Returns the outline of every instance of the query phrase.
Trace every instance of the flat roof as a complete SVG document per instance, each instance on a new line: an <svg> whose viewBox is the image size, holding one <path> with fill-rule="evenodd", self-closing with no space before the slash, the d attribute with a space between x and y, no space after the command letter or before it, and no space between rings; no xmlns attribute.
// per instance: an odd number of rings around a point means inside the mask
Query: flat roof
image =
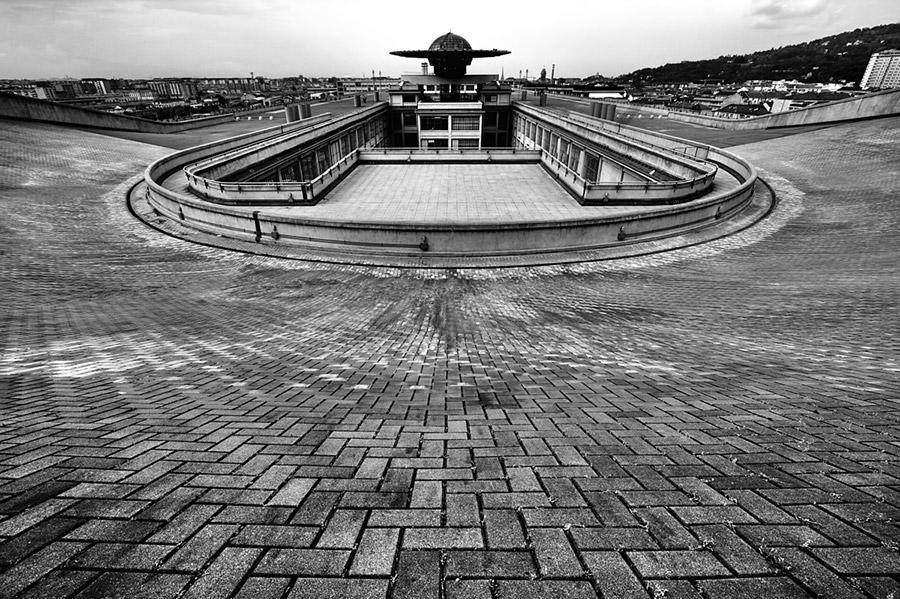
<svg viewBox="0 0 900 599"><path fill-rule="evenodd" d="M317 205L297 207L267 206L260 209L267 214L288 214L292 216L354 222L457 224L511 223L557 221L609 216L646 211L657 207L616 206L605 207L581 205L538 164L360 164L328 193Z"/></svg>

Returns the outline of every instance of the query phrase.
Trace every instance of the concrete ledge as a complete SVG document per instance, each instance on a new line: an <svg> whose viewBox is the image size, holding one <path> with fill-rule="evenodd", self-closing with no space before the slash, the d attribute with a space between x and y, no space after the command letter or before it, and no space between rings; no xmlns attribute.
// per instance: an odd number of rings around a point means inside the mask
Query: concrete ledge
<svg viewBox="0 0 900 599"><path fill-rule="evenodd" d="M670 230L661 235L639 237L586 250L568 249L557 251L497 254L488 255L468 253L455 255L426 252L417 244L413 247L396 247L392 252L383 252L376 248L362 248L355 246L328 244L288 244L264 235L258 243L250 236L239 237L203 232L186 224L166 217L148 203L146 185L141 178L134 178L128 198L129 208L136 217L151 227L170 236L206 246L244 253L294 260L357 265L436 269L447 268L500 268L582 263L654 254L709 242L745 230L767 216L775 205L775 197L770 187L762 180L755 188L750 200L725 218L713 219L701 225L678 230Z"/></svg>
<svg viewBox="0 0 900 599"><path fill-rule="evenodd" d="M234 114L227 114L175 122L161 122L108 113L102 111L72 106L0 92L0 117L13 119L46 122L68 125L149 133L174 133L234 121Z"/></svg>
<svg viewBox="0 0 900 599"><path fill-rule="evenodd" d="M790 111L755 117L739 119L732 119L645 107L628 104L627 108L640 112L664 115L671 119L716 128L734 130L746 130L791 127L880 118L900 114L900 89L872 93L867 95L830 102Z"/></svg>
<svg viewBox="0 0 900 599"><path fill-rule="evenodd" d="M584 251L642 240L662 238L709 225L738 213L751 201L757 177L756 171L749 163L723 150L709 148L709 159L736 176L742 183L736 188L678 205L660 207L615 217L575 219L550 222L499 222L488 224L418 222L401 224L337 221L289 216L214 204L188 194L177 193L160 185L160 176L178 165L223 147L194 148L177 154L178 159L165 158L150 166L145 174L147 202L161 215L192 229L233 239L272 245L304 247L317 250L383 256L416 254L422 260L462 258L474 256L507 256ZM238 142L226 139L225 150Z"/></svg>

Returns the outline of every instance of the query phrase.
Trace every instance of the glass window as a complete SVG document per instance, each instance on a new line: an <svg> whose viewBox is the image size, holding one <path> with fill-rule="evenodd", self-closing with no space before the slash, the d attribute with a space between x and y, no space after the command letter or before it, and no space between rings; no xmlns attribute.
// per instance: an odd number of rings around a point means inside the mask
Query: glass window
<svg viewBox="0 0 900 599"><path fill-rule="evenodd" d="M313 180L317 175L314 154L307 154L300 159L301 177L305 180Z"/></svg>
<svg viewBox="0 0 900 599"><path fill-rule="evenodd" d="M339 140L334 140L336 141L331 142L328 147L329 165L333 165L337 163L343 155L341 153L340 144Z"/></svg>
<svg viewBox="0 0 900 599"><path fill-rule="evenodd" d="M568 163L569 153L569 149L570 145L568 141L563 140L559 147L559 159L561 163L566 164Z"/></svg>
<svg viewBox="0 0 900 599"><path fill-rule="evenodd" d="M325 148L316 151L317 176L322 174L328 169L329 165L327 154Z"/></svg>
<svg viewBox="0 0 900 599"><path fill-rule="evenodd" d="M449 147L447 139L429 139L427 140L423 140L423 144L425 149L445 149Z"/></svg>
<svg viewBox="0 0 900 599"><path fill-rule="evenodd" d="M569 154L568 167L573 171L577 169L578 163L580 159L581 150L576 146L572 145L570 149Z"/></svg>
<svg viewBox="0 0 900 599"><path fill-rule="evenodd" d="M459 131L467 131L478 130L480 127L480 116L466 116L460 115L452 117L452 129Z"/></svg>
<svg viewBox="0 0 900 599"><path fill-rule="evenodd" d="M461 149L477 149L479 146L479 139L472 139L464 138L462 139L454 140L454 145Z"/></svg>
<svg viewBox="0 0 900 599"><path fill-rule="evenodd" d="M402 102L405 103L415 103L416 101L416 95L414 94L402 94Z"/></svg>
<svg viewBox="0 0 900 599"><path fill-rule="evenodd" d="M425 131L426 130L432 131L433 130L448 130L448 116L420 116L420 122L421 130Z"/></svg>
<svg viewBox="0 0 900 599"><path fill-rule="evenodd" d="M598 174L599 158L591 153L585 153L585 160L582 177L589 182L595 182Z"/></svg>
<svg viewBox="0 0 900 599"><path fill-rule="evenodd" d="M508 118L509 116L506 111L498 113L498 128L504 130L508 129Z"/></svg>
<svg viewBox="0 0 900 599"><path fill-rule="evenodd" d="M484 115L484 128L495 128L497 125L497 112L486 112Z"/></svg>
<svg viewBox="0 0 900 599"><path fill-rule="evenodd" d="M402 123L404 127L416 127L416 120L415 113L411 112L402 112L402 118L403 122Z"/></svg>

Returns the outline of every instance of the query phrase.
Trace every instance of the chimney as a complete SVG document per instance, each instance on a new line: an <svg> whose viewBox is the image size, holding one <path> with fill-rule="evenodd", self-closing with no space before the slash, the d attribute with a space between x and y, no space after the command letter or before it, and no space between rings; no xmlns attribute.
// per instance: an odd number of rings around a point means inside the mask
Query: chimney
<svg viewBox="0 0 900 599"><path fill-rule="evenodd" d="M428 73L428 63L426 62L422 62L421 65L421 70L423 75L427 75Z"/></svg>

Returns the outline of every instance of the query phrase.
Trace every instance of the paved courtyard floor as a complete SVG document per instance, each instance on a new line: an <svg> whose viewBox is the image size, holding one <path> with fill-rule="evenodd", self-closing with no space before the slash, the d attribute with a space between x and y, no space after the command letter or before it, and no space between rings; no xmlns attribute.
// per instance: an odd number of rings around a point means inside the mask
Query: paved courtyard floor
<svg viewBox="0 0 900 599"><path fill-rule="evenodd" d="M0 123L0 597L397 598L737 598L770 597L883 598L900 596L900 326L899 118L833 127L733 148L760 167L780 199L770 218L745 231L708 244L645 257L579 265L497 270L424 271L325 265L230 253L163 236L132 217L125 208L126 180L169 149L45 124Z"/></svg>
<svg viewBox="0 0 900 599"><path fill-rule="evenodd" d="M608 205L582 206L568 190L539 164L494 163L489 164L406 164L375 163L357 165L314 206L230 206L232 210L284 217L306 218L331 222L444 225L448 224L487 225L574 221L582 219L612 218L655 211L667 208L663 206ZM693 201L700 203L709 199L709 194L721 194L740 185L735 176L720 168L708 193ZM185 195L192 195L184 170L179 170L168 175L162 182L163 186Z"/></svg>

